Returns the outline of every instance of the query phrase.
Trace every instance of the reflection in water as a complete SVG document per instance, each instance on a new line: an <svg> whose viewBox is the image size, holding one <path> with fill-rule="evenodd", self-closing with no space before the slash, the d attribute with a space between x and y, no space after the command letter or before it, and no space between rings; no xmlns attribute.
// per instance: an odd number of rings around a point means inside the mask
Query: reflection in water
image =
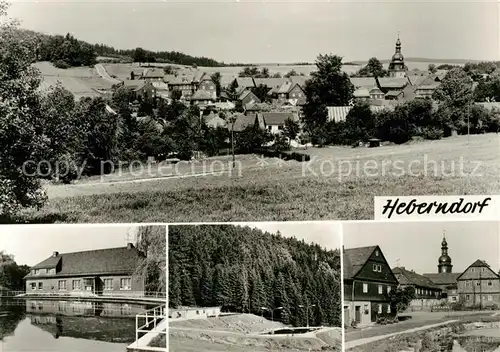
<svg viewBox="0 0 500 352"><path fill-rule="evenodd" d="M0 300L0 338L2 351L34 351L39 350L59 352L66 351L117 351L124 352L127 345L135 340L135 315L149 308L148 306L111 303L66 301L18 300Z"/></svg>

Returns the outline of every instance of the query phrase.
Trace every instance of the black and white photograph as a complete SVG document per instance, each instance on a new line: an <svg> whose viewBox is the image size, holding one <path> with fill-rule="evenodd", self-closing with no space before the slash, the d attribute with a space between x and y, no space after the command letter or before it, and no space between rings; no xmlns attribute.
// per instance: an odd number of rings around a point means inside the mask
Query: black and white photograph
<svg viewBox="0 0 500 352"><path fill-rule="evenodd" d="M231 221L373 220L373 196L499 194L500 126L499 10L497 1L294 1L208 0L184 1L0 0L0 221L4 223L141 223Z"/></svg>
<svg viewBox="0 0 500 352"><path fill-rule="evenodd" d="M169 338L168 347L170 352L227 351L250 352L281 351L342 351L341 270L341 224L332 222L310 223L292 223L187 224L183 225L169 225L168 232Z"/></svg>
<svg viewBox="0 0 500 352"><path fill-rule="evenodd" d="M345 343L345 350L354 352L415 351L427 352L434 351L466 352L483 351L498 351L500 347L500 222L450 221L444 222L343 222L343 300Z"/></svg>
<svg viewBox="0 0 500 352"><path fill-rule="evenodd" d="M15 352L89 352L144 352L165 351L167 338L166 305L167 301L166 266L166 226L96 225L63 225L55 226L46 225L42 226L3 226L0 232L0 350Z"/></svg>

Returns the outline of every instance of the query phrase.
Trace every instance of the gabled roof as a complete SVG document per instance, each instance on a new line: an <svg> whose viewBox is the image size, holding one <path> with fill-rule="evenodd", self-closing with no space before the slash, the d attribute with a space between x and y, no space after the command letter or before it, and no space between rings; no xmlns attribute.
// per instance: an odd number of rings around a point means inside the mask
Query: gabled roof
<svg viewBox="0 0 500 352"><path fill-rule="evenodd" d="M242 114L237 114L233 129L236 132L240 132L244 130L247 127L255 124L257 120L257 115L255 114L250 114L246 115ZM229 128L231 128L230 124L229 123Z"/></svg>
<svg viewBox="0 0 500 352"><path fill-rule="evenodd" d="M407 78L401 78L387 77L383 77L378 79L381 87L391 89L402 88L408 84L409 83Z"/></svg>
<svg viewBox="0 0 500 352"><path fill-rule="evenodd" d="M201 89L199 89L191 96L190 100L215 100L215 95L214 97L215 92L212 93L208 91Z"/></svg>
<svg viewBox="0 0 500 352"><path fill-rule="evenodd" d="M288 112L262 112L261 114L266 125L284 125L286 120L289 119L296 121L297 120L296 116L292 113Z"/></svg>
<svg viewBox="0 0 500 352"><path fill-rule="evenodd" d="M370 92L366 89L361 88L354 91L353 95L358 98L365 97L370 97Z"/></svg>
<svg viewBox="0 0 500 352"><path fill-rule="evenodd" d="M376 82L374 78L372 77L351 77L350 80L352 84L353 84L355 88L371 88L375 86L376 86Z"/></svg>
<svg viewBox="0 0 500 352"><path fill-rule="evenodd" d="M249 103L245 105L245 110L248 111L268 111L272 109L272 106L267 103L262 103L252 102L254 103Z"/></svg>
<svg viewBox="0 0 500 352"><path fill-rule="evenodd" d="M54 275L48 277L61 277L86 275L123 274L130 274L134 273L140 260L143 256L135 247L131 246L130 248L126 247L102 249L70 253L63 253L56 256L52 256L39 263L30 269L54 268L59 262L61 270ZM44 277L41 275L33 275L30 273L24 278L35 278Z"/></svg>
<svg viewBox="0 0 500 352"><path fill-rule="evenodd" d="M254 78L255 86L263 85L272 88L280 87L284 83L287 81L287 78Z"/></svg>
<svg viewBox="0 0 500 352"><path fill-rule="evenodd" d="M393 97L397 97L403 93L402 91L390 91L386 93L385 96Z"/></svg>
<svg viewBox="0 0 500 352"><path fill-rule="evenodd" d="M439 285L456 285L457 283L457 278L462 274L460 273L425 273L422 275L430 279L434 284Z"/></svg>
<svg viewBox="0 0 500 352"><path fill-rule="evenodd" d="M383 93L378 87L374 87L369 90L369 94L383 94Z"/></svg>
<svg viewBox="0 0 500 352"><path fill-rule="evenodd" d="M167 83L171 85L175 85L190 84L193 82L194 76L192 75L169 75L169 76L164 78L164 79L168 79Z"/></svg>
<svg viewBox="0 0 500 352"><path fill-rule="evenodd" d="M289 92L292 89L293 85L290 81L286 81L280 86L277 92L279 94L285 94Z"/></svg>
<svg viewBox="0 0 500 352"><path fill-rule="evenodd" d="M248 88L255 87L255 85L252 77L237 77L236 80L238 87L243 87Z"/></svg>
<svg viewBox="0 0 500 352"><path fill-rule="evenodd" d="M469 268L474 267L486 268L498 278L500 278L500 277L497 273L493 271L489 265L484 261L478 259L463 271L457 278L457 280L460 280L463 275L467 272Z"/></svg>
<svg viewBox="0 0 500 352"><path fill-rule="evenodd" d="M422 275L418 274L413 271L406 270L404 267L397 267L392 270L401 285L413 285L421 287L436 289L439 287L433 283L429 278Z"/></svg>
<svg viewBox="0 0 500 352"><path fill-rule="evenodd" d="M142 77L145 78L162 78L165 76L165 72L163 70L147 69L146 69Z"/></svg>
<svg viewBox="0 0 500 352"><path fill-rule="evenodd" d="M343 267L344 279L352 279L362 268L366 263L372 254L379 246L369 246L367 247L362 247L346 249L343 250Z"/></svg>

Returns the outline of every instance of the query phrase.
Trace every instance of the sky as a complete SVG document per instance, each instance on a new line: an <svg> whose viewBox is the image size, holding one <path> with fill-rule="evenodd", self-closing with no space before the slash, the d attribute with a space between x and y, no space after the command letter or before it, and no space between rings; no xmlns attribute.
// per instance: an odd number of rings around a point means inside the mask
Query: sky
<svg viewBox="0 0 500 352"><path fill-rule="evenodd" d="M391 268L398 265L419 273L437 273L438 258L441 254L441 243L444 231L448 244L448 253L452 260L453 272L462 272L477 259L485 260L496 273L499 269L500 255L500 222L483 222L461 221L457 222L360 222L344 223L343 228L343 243L345 248L379 245Z"/></svg>
<svg viewBox="0 0 500 352"><path fill-rule="evenodd" d="M337 222L254 222L252 223L240 223L241 226L248 226L253 228L257 228L270 233L275 234L279 231L283 237L293 237L299 240L303 239L307 243L315 243L328 250L341 249L341 225Z"/></svg>
<svg viewBox="0 0 500 352"><path fill-rule="evenodd" d="M9 254L14 255L14 259L18 265L26 265L33 266L51 256L55 250L61 253L75 252L88 250L121 247L126 246L128 241L134 242L134 235L138 227L126 225L117 226L111 225L49 225L33 226L14 225L0 227L0 249Z"/></svg>
<svg viewBox="0 0 500 352"><path fill-rule="evenodd" d="M140 47L151 50L178 51L193 55L210 57L219 61L251 63L276 63L313 62L319 53L331 53L343 56L345 60L368 60L371 56L389 60L394 52L394 44L399 31L402 43L402 51L405 56L444 59L500 60L500 9L498 1L462 0L455 1L399 0L346 1L336 0L199 0L192 1L152 0L137 2L126 0L97 1L93 0L11 0L10 16L22 20L22 27L51 34L73 33L77 38L93 43L103 43L122 49Z"/></svg>

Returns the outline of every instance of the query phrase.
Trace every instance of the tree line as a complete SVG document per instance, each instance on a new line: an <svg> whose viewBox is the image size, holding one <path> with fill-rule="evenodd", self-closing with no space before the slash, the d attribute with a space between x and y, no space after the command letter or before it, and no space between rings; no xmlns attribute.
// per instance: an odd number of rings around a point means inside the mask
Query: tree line
<svg viewBox="0 0 500 352"><path fill-rule="evenodd" d="M29 266L25 265L18 265L14 259L13 255L8 254L3 251L0 251L0 290L5 289L15 291L25 291L24 277L30 272Z"/></svg>
<svg viewBox="0 0 500 352"><path fill-rule="evenodd" d="M340 254L339 250L326 250L315 244L308 244L293 238L284 238L280 233L272 234L256 229L231 225L169 226L169 306L173 308L184 306L220 306L227 311L262 315L295 326L314 325L341 326L341 293Z"/></svg>

